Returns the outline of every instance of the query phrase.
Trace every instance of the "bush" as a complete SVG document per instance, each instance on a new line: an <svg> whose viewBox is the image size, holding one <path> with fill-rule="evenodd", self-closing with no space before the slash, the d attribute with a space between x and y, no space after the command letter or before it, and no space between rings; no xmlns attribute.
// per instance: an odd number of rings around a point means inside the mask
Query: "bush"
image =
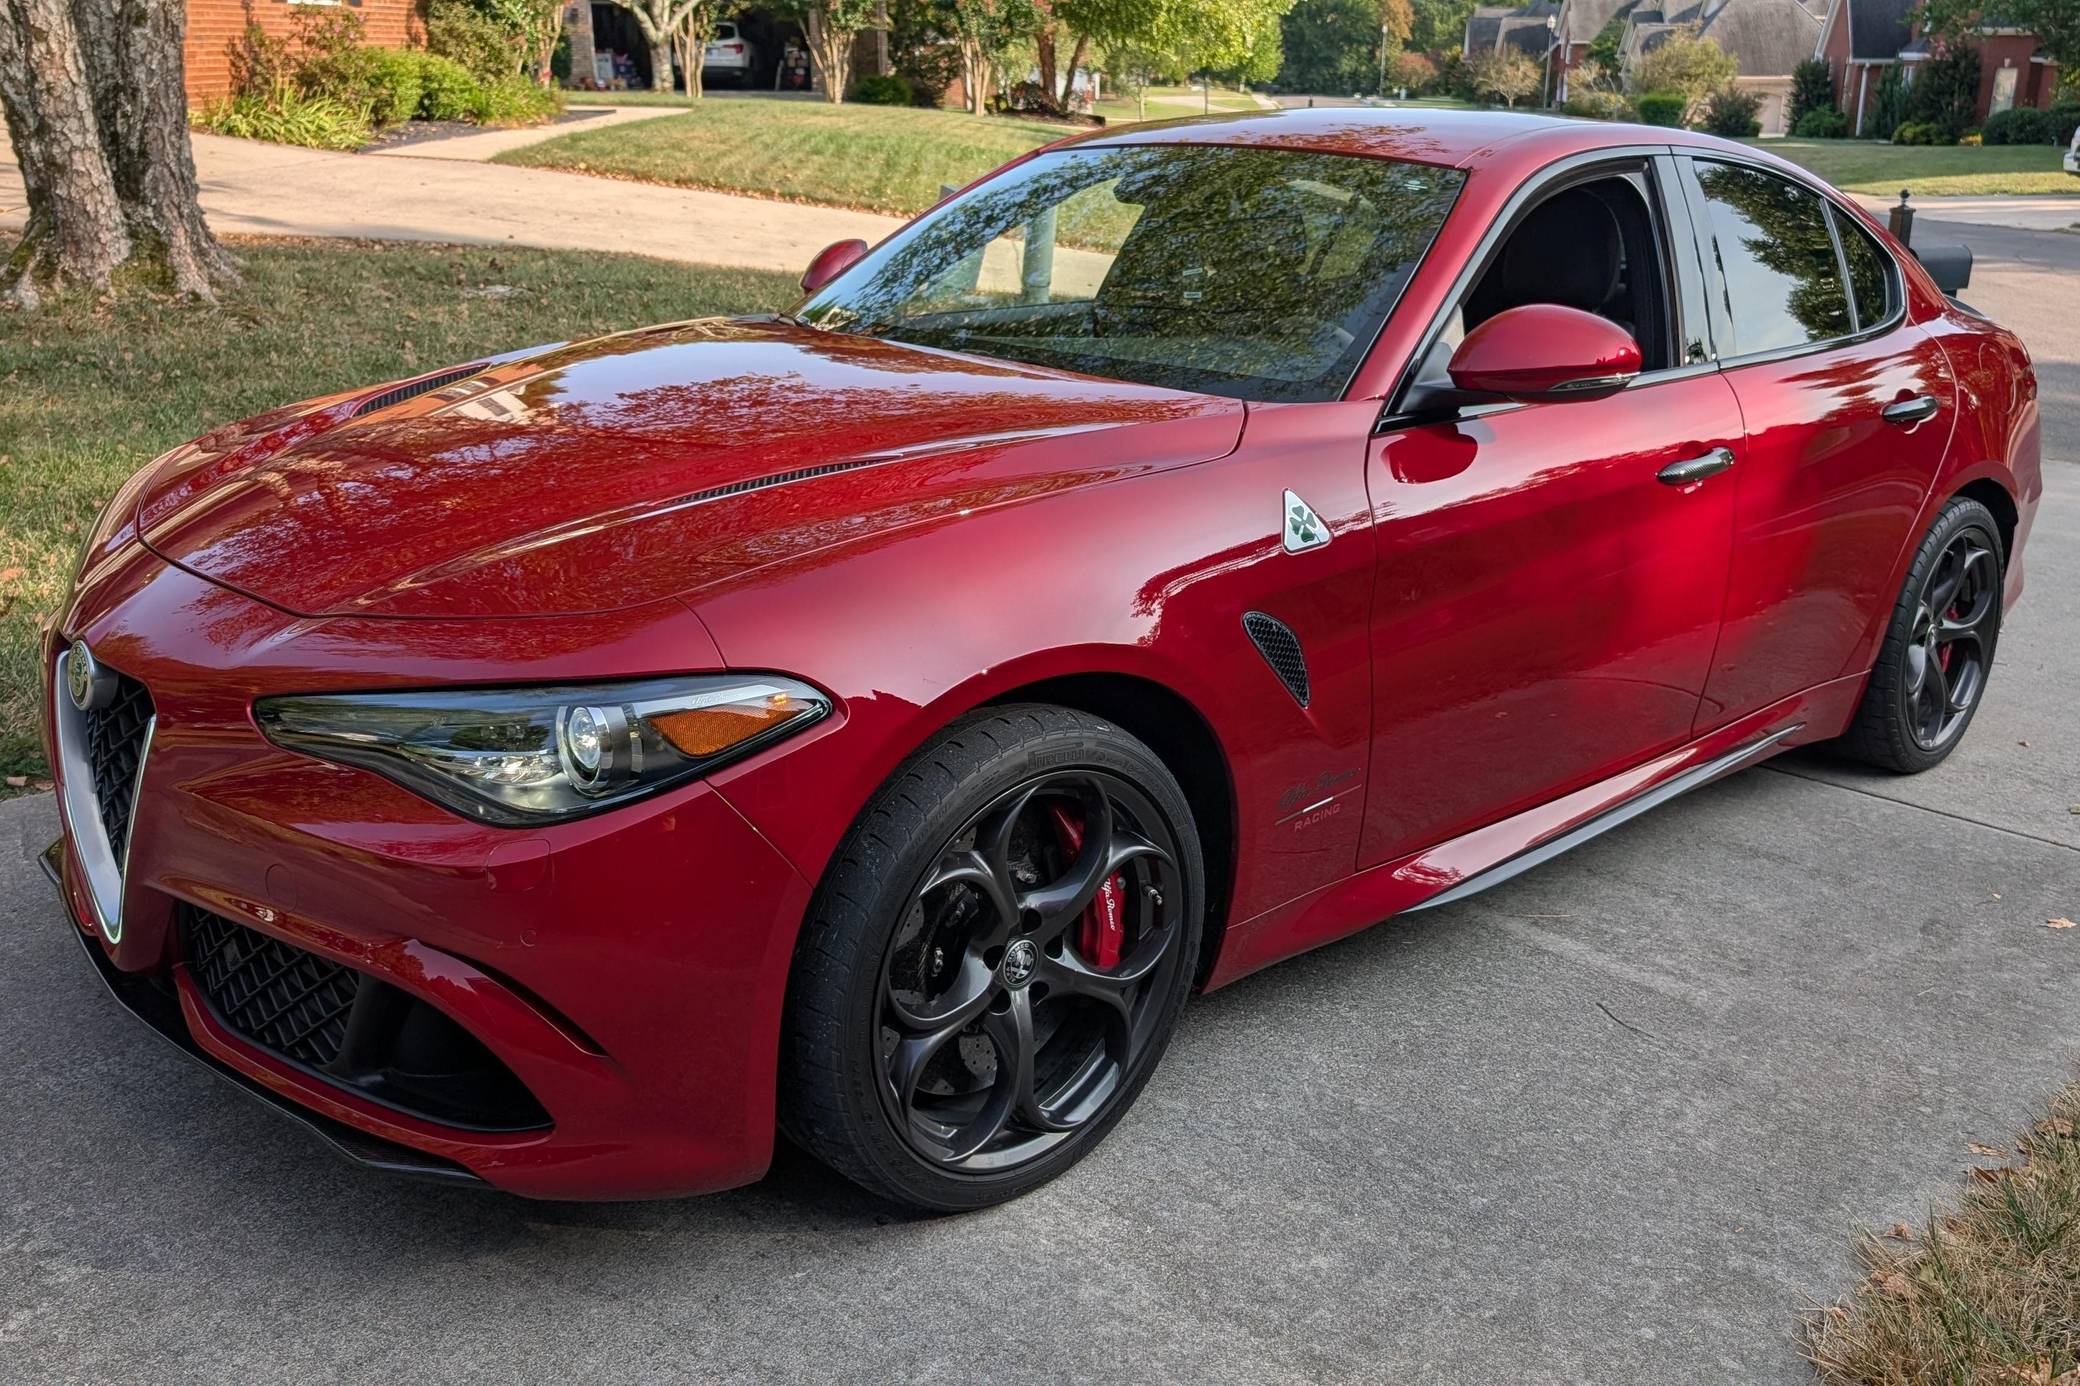
<svg viewBox="0 0 2080 1386"><path fill-rule="evenodd" d="M386 49L367 50L373 54L367 75L369 104L373 118L379 126L398 124L416 117L421 104L424 86L422 75L424 56L417 52Z"/></svg>
<svg viewBox="0 0 2080 1386"><path fill-rule="evenodd" d="M204 128L223 135L322 149L354 149L368 142L374 132L366 110L347 105L332 97L304 95L285 83L268 92L244 92L210 106L198 119Z"/></svg>
<svg viewBox="0 0 2080 1386"><path fill-rule="evenodd" d="M1680 128L1684 126L1689 99L1680 94L1668 92L1648 92L1638 98L1636 104L1639 118L1643 123L1659 126Z"/></svg>
<svg viewBox="0 0 2080 1386"><path fill-rule="evenodd" d="M562 100L559 94L518 75L508 75L489 82L480 83L469 106L468 117L485 126L511 127L538 124L550 119L562 110Z"/></svg>
<svg viewBox="0 0 2080 1386"><path fill-rule="evenodd" d="M420 58L421 99L419 105L419 118L431 120L464 120L472 118L482 99L482 86L467 69L452 58L427 53Z"/></svg>
<svg viewBox="0 0 2080 1386"><path fill-rule="evenodd" d="M1932 128L1931 144L1956 144L1975 116L1981 65L1977 49L1959 45L1921 64L1907 95L1907 121Z"/></svg>
<svg viewBox="0 0 2080 1386"><path fill-rule="evenodd" d="M854 82L849 98L862 104L885 106L908 106L913 104L914 94L911 82L899 75L865 75Z"/></svg>
<svg viewBox="0 0 2080 1386"><path fill-rule="evenodd" d="M2061 100L2045 112L2049 122L2048 136L2049 142L2063 148L2070 144L2076 129L2080 127L2080 104Z"/></svg>
<svg viewBox="0 0 2080 1386"><path fill-rule="evenodd" d="M1867 138L1888 141L1899 125L1908 119L1907 110L1908 90L1905 83L1902 64L1894 62L1887 64L1878 82L1863 120L1863 129Z"/></svg>
<svg viewBox="0 0 2080 1386"><path fill-rule="evenodd" d="M1969 129L1957 141L1958 145L1965 147L1980 147L1984 143L1982 131L1977 129Z"/></svg>
<svg viewBox="0 0 2080 1386"><path fill-rule="evenodd" d="M2015 108L1990 115L1982 130L1983 142L1988 145L2032 145L2052 142L2052 121L2050 112L2027 108Z"/></svg>
<svg viewBox="0 0 2080 1386"><path fill-rule="evenodd" d="M466 0L430 0L426 10L426 52L455 61L480 82L495 82L520 70L519 44L508 28Z"/></svg>
<svg viewBox="0 0 2080 1386"><path fill-rule="evenodd" d="M1891 143L1895 145L1918 146L1930 146L1949 143L1943 136L1943 131L1938 127L1927 123L1910 121L1901 124L1892 132Z"/></svg>
<svg viewBox="0 0 2080 1386"><path fill-rule="evenodd" d="M1842 139L1850 137L1850 127L1847 117L1839 111L1829 108L1809 110L1800 118L1792 133L1797 137L1807 139Z"/></svg>
<svg viewBox="0 0 2080 1386"><path fill-rule="evenodd" d="M1757 116L1761 103L1759 96L1729 85L1712 93L1706 102L1702 114L1702 126L1708 133L1727 138L1744 138L1760 135L1761 127Z"/></svg>
<svg viewBox="0 0 2080 1386"><path fill-rule="evenodd" d="M1620 93L1592 88L1571 92L1562 107L1563 114L1578 118L1613 121L1623 121L1635 119L1635 111Z"/></svg>
<svg viewBox="0 0 2080 1386"><path fill-rule="evenodd" d="M1807 59L1794 66L1787 118L1788 127L1795 131L1800 123L1809 113L1834 109L1835 101L1831 70L1826 62L1818 59Z"/></svg>

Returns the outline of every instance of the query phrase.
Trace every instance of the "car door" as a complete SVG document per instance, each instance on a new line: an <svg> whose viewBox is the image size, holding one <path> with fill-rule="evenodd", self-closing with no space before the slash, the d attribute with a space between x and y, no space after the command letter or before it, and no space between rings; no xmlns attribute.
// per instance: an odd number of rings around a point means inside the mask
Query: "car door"
<svg viewBox="0 0 2080 1386"><path fill-rule="evenodd" d="M1731 540L1733 491L1726 474L1681 482L1660 476L1670 465L1711 458L1707 471L1742 442L1742 421L1731 389L1705 357L1697 293L1694 244L1681 194L1658 161L1642 158L1570 171L1525 198L1469 269L1422 355L1434 363L1456 312L1486 296L1487 272L1546 199L1589 182L1621 177L1639 196L1648 246L1626 248L1625 277L1657 273L1662 306L1657 345L1643 340L1649 367L1625 389L1601 398L1465 409L1442 417L1389 418L1372 441L1367 472L1379 551L1372 631L1375 733L1361 865L1391 860L1586 785L1690 739L1719 624ZM1578 235L1546 234L1551 255L1576 253Z"/></svg>
<svg viewBox="0 0 2080 1386"><path fill-rule="evenodd" d="M1908 321L1901 272L1884 246L1854 217L1808 186L1749 163L1685 157L1680 170L1700 238L1718 356L1741 407L1746 430L1733 480L1735 539L1721 636L1698 716L1703 731L1837 678L1852 675L1867 632L1890 611L1896 563L1913 536L1955 420L1955 375L1933 335Z"/></svg>

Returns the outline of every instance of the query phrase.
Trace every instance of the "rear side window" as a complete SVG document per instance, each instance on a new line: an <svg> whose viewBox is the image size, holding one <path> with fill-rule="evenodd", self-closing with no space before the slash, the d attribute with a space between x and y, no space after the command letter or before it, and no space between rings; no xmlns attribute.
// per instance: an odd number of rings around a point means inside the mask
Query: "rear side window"
<svg viewBox="0 0 2080 1386"><path fill-rule="evenodd" d="M1875 240L1853 217L1836 210L1833 214L1849 276L1859 330L1870 329L1888 320L1897 309L1899 300L1891 262Z"/></svg>
<svg viewBox="0 0 2080 1386"><path fill-rule="evenodd" d="M1724 288L1723 319L1733 327L1733 355L1747 355L1784 349L1850 335L1853 330L1849 302L1823 199L1786 179L1744 166L1699 161L1695 166Z"/></svg>

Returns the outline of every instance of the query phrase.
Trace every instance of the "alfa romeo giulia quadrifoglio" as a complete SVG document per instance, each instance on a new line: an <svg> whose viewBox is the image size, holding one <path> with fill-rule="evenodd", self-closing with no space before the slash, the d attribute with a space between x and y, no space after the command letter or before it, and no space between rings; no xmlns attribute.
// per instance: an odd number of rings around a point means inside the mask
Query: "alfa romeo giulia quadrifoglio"
<svg viewBox="0 0 2080 1386"><path fill-rule="evenodd" d="M495 356L223 425L138 471L97 521L42 648L62 835L46 858L89 959L126 1007L205 1065L372 1167L552 1199L682 1195L759 1179L781 1134L871 1192L927 1210L971 1209L1029 1191L1089 1154L1149 1084L1190 996L1396 915L1465 898L1714 778L1809 743L1902 773L1950 755L1983 700L2040 490L2038 389L2026 351L1852 201L1764 151L1678 131L1483 112L1316 110L1135 126L1055 143L949 197L877 246L845 241L814 259L790 312L678 323Z"/></svg>

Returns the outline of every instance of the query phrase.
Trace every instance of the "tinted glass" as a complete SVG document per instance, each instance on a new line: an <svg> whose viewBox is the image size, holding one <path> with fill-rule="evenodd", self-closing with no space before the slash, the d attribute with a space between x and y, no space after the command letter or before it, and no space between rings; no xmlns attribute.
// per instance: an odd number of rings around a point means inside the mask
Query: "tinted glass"
<svg viewBox="0 0 2080 1386"><path fill-rule="evenodd" d="M1706 200L1710 226L1726 288L1725 318L1733 324L1733 355L1764 352L1847 335L1852 331L1847 297L1822 198L1784 179L1748 167L1701 162L1695 166Z"/></svg>
<svg viewBox="0 0 2080 1386"><path fill-rule="evenodd" d="M1140 382L1262 400L1315 400L1339 397L1447 213L1463 177L1455 170L1366 158L1274 149L1157 146L1063 151L1036 157L930 214L895 237L802 306L800 317L822 327Z"/></svg>
<svg viewBox="0 0 2080 1386"><path fill-rule="evenodd" d="M1887 320L1897 305L1891 262L1872 236L1849 215L1834 211L1833 216L1849 272L1851 288L1857 312L1859 328L1871 328Z"/></svg>

